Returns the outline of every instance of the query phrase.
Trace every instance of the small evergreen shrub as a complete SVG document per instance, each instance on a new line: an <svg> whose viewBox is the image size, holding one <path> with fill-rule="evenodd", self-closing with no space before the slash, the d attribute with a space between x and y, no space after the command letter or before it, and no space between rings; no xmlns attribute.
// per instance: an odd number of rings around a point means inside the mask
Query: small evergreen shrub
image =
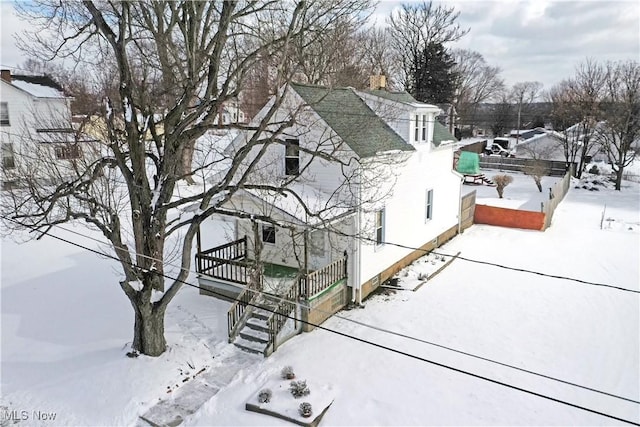
<svg viewBox="0 0 640 427"><path fill-rule="evenodd" d="M272 397L272 392L271 390L267 388L260 391L258 395L258 401L261 403L269 403Z"/></svg>
<svg viewBox="0 0 640 427"><path fill-rule="evenodd" d="M312 405L308 402L304 402L300 404L299 408L299 412L301 416L306 417L310 417L312 414Z"/></svg>
<svg viewBox="0 0 640 427"><path fill-rule="evenodd" d="M300 381L292 381L290 384L290 391L294 398L298 398L309 395L310 391L307 385L306 380Z"/></svg>
<svg viewBox="0 0 640 427"><path fill-rule="evenodd" d="M599 170L597 166L595 165L593 165L588 171L590 174L599 175Z"/></svg>
<svg viewBox="0 0 640 427"><path fill-rule="evenodd" d="M281 378L284 379L290 380L295 378L295 374L293 368L290 366L285 366L281 371Z"/></svg>

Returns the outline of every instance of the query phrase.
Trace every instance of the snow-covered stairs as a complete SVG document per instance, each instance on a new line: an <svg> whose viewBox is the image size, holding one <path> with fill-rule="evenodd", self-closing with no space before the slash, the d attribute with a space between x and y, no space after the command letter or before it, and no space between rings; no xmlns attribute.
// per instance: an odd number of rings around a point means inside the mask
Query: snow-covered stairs
<svg viewBox="0 0 640 427"><path fill-rule="evenodd" d="M265 355L266 351L270 344L269 337L269 322L272 317L277 306L277 301L267 297L256 304L262 308L255 308L249 315L234 341L233 344L237 347L245 351L252 353Z"/></svg>

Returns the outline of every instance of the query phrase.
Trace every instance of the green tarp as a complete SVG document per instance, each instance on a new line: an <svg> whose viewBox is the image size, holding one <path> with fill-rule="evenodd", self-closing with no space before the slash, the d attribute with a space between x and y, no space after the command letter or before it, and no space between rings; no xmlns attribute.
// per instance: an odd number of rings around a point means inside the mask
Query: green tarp
<svg viewBox="0 0 640 427"><path fill-rule="evenodd" d="M467 175L472 175L479 174L479 156L477 153L462 151L458 160L456 169L459 173Z"/></svg>

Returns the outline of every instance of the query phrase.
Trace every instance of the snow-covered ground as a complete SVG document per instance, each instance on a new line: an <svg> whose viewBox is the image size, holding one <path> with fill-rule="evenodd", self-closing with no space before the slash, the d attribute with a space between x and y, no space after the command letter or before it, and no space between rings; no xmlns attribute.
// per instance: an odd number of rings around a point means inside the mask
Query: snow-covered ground
<svg viewBox="0 0 640 427"><path fill-rule="evenodd" d="M463 185L463 194L467 194L475 190L476 192L476 203L506 208L541 212L541 203L547 203L549 199L549 189L553 187L562 177L556 177L544 176L541 180L543 190L541 193L537 188L533 178L522 173L518 172L493 170L484 169L480 171L488 178L491 179L497 175L507 175L513 177L513 182L508 185L504 190L503 198L500 200L495 186L483 185L475 185L467 184Z"/></svg>
<svg viewBox="0 0 640 427"><path fill-rule="evenodd" d="M388 330L640 401L640 298L637 293L525 273L458 259L418 290L377 295L366 301L365 308L340 313L322 326L404 352L410 357L321 330L303 334L283 344L274 355L238 372L234 380L185 423L189 425L285 425L285 421L245 411L243 404L286 365L293 366L299 378L332 390L335 400L321 423L327 425L608 425L620 422L433 365L418 358L439 363L639 423L640 405L535 376L383 331ZM219 353L234 354L226 341L226 312L229 304L198 295L196 289L185 286L169 307L166 323L169 351L157 359L125 357L132 330L133 311L118 285L119 273L114 262L46 236L39 241L19 244L8 238L2 240L1 325L1 411L26 411L30 418L15 425L130 425L151 405L178 392L183 380L201 370L225 372ZM467 258L639 290L640 228L640 185L626 182L622 193L603 187L598 192L573 187L556 211L552 226L545 233L476 225L439 250ZM52 233L94 248L95 240L55 228ZM56 420L37 423L33 411L56 412ZM98 237L79 226L73 229L86 236ZM606 204L604 228L600 226ZM532 179L525 184L535 190Z"/></svg>

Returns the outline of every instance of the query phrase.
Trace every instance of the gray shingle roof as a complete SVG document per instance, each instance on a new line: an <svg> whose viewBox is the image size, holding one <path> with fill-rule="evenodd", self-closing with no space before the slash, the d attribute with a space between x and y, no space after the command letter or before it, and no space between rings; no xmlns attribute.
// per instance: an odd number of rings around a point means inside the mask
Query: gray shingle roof
<svg viewBox="0 0 640 427"><path fill-rule="evenodd" d="M418 103L418 101L408 93L403 91L401 92L393 92L385 90L368 90L365 92L385 99L393 101L405 103Z"/></svg>
<svg viewBox="0 0 640 427"><path fill-rule="evenodd" d="M350 88L335 88L331 89L323 87L298 84L290 85L302 98L335 132L357 155L363 158L373 156L378 152L394 150L407 151L414 151L414 147L408 144L368 107L364 101Z"/></svg>
<svg viewBox="0 0 640 427"><path fill-rule="evenodd" d="M445 141L451 141L455 142L459 141L449 132L449 130L437 120L434 122L433 143L437 148L440 144Z"/></svg>

